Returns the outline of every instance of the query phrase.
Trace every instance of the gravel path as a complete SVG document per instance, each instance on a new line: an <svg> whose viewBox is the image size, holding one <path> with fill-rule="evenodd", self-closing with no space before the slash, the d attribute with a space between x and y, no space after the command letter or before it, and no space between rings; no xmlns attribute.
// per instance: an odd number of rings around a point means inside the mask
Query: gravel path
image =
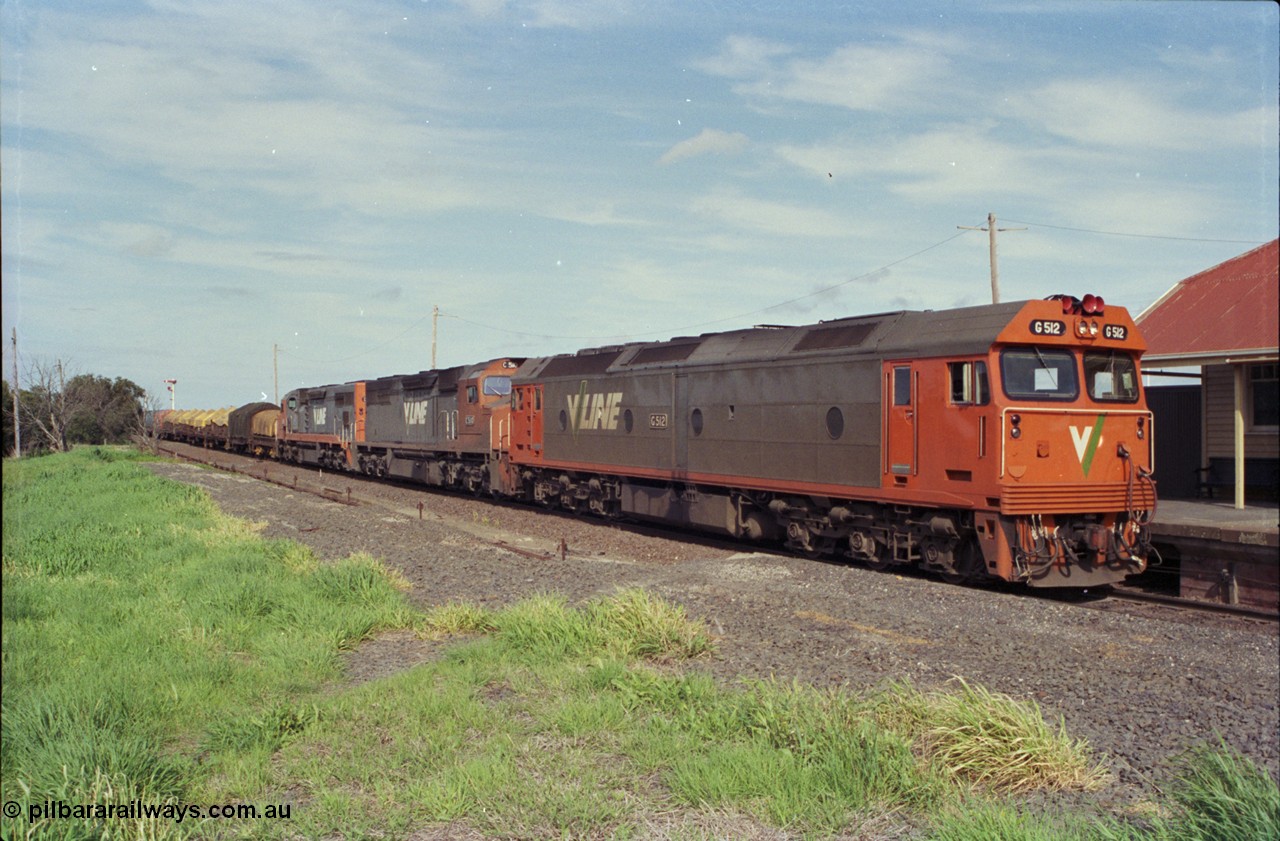
<svg viewBox="0 0 1280 841"><path fill-rule="evenodd" d="M203 486L228 514L266 523L264 535L297 539L328 559L363 550L384 560L413 583L412 598L424 606L462 598L489 606L508 604L535 592L558 592L575 601L638 585L680 604L707 623L719 638L718 655L705 666L722 679L775 676L857 690L904 677L925 690L957 678L1039 704L1048 718L1062 716L1071 735L1087 739L1114 771L1117 784L1098 799L1112 805L1150 797L1168 759L1190 744L1222 738L1280 778L1280 639L1275 622L1209 620L1168 607L1115 613L1008 592L950 586L939 581L734 549L715 543L664 538L533 510L273 465L272 478L351 490L362 505L347 506L289 488L186 464L158 463L152 468L161 475ZM350 664L352 680L370 680L433 657L433 645L401 633L363 647ZM544 557L534 558L493 545L498 541ZM562 538L570 549L563 560L557 550Z"/></svg>

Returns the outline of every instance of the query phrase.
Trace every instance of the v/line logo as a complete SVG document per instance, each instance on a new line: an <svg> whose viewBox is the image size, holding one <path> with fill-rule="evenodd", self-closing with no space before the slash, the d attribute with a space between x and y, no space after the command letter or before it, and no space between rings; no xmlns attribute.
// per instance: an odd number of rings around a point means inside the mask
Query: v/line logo
<svg viewBox="0 0 1280 841"><path fill-rule="evenodd" d="M403 404L404 420L406 425L425 425L430 421L429 400L423 399L424 400L407 401Z"/></svg>
<svg viewBox="0 0 1280 841"><path fill-rule="evenodd" d="M580 384L579 392L567 396L570 425L574 435L583 430L617 430L623 392L600 392L590 393L586 391L587 381L583 380Z"/></svg>

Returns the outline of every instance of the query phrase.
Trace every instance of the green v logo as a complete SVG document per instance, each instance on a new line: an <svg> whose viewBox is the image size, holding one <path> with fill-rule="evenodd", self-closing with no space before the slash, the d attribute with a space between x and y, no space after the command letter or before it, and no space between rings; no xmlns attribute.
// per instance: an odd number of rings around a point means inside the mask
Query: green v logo
<svg viewBox="0 0 1280 841"><path fill-rule="evenodd" d="M1077 455L1082 467L1085 476L1088 477L1094 457L1102 441L1102 428L1105 419L1105 415L1099 415L1092 428L1088 426L1077 427L1073 425L1069 427Z"/></svg>

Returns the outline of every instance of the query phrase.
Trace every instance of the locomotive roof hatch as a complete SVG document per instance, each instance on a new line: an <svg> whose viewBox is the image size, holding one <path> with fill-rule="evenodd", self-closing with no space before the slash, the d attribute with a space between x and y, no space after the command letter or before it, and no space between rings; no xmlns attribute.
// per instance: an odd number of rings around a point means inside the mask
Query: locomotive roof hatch
<svg viewBox="0 0 1280 841"><path fill-rule="evenodd" d="M986 353L1026 302L1018 301L938 311L905 311L881 335L876 348L879 354L886 356L916 356L920 357L979 354Z"/></svg>

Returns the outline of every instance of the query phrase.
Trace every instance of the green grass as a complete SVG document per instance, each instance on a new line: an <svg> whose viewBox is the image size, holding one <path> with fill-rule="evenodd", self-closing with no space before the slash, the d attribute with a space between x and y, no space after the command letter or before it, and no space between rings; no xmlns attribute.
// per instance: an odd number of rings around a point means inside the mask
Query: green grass
<svg viewBox="0 0 1280 841"><path fill-rule="evenodd" d="M759 826L821 836L899 812L926 814L958 801L977 786L1017 791L1039 788L1089 788L1097 779L1075 769L1092 767L1084 746L1047 727L1036 708L976 690L923 694L902 685L866 697L771 681L724 689L704 673L679 666L711 650L706 630L674 607L631 589L575 608L554 596L538 596L495 612L453 602L430 612L421 624L425 633L466 635L435 662L334 698L322 707L319 722L277 754L278 785L305 792L299 827L307 836L371 832L380 827L403 833L423 823L460 821L486 833L524 838L637 835L664 813L738 814ZM970 708L964 721L995 720L982 729L980 755L961 768L947 762L948 750L967 739L962 733L944 741L934 731L955 724L957 704ZM1046 771L1057 762L1068 766L1057 777Z"/></svg>
<svg viewBox="0 0 1280 841"><path fill-rule="evenodd" d="M1280 789L1268 775L1237 752L1223 745L1195 747L1179 760L1177 776L1171 789L1175 815L1169 823L1171 836L1194 841L1244 841L1257 838L1280 838Z"/></svg>
<svg viewBox="0 0 1280 841"><path fill-rule="evenodd" d="M1110 780L1105 768L1091 761L1088 746L1081 740L1071 739L1061 719L1054 728L1046 723L1038 705L976 687L957 678L958 691L923 694L904 684L891 686L879 701L880 723L906 734L949 776L993 793L1013 793L1032 790L1097 790Z"/></svg>
<svg viewBox="0 0 1280 841"><path fill-rule="evenodd" d="M1196 747L1175 760L1175 773L1166 797L1153 814L1143 819L1122 820L1116 816L1057 813L1047 814L1021 808L1013 802L969 802L943 812L927 837L932 841L1253 841L1280 838L1280 788L1266 773L1225 745Z"/></svg>
<svg viewBox="0 0 1280 841"><path fill-rule="evenodd" d="M919 838L1090 841L1276 837L1278 790L1266 774L1222 746L1190 752L1151 814L1140 820L1098 813L1044 812L1025 806L1027 792L1092 791L1107 781L1088 748L1034 705L963 683L928 693L901 682L864 694L772 681L720 685L699 668L715 649L704 625L642 590L624 590L576 607L549 593L494 611L455 601L419 613L405 605L403 581L366 555L322 564L304 546L262 539L253 525L220 515L201 491L154 478L125 451L96 448L4 466L3 799L18 801L24 817L0 823L0 838L400 838L426 829L446 838L460 828L502 838L757 837L913 832ZM30 802L119 803L137 799L156 804L292 803L289 821L27 821ZM410 629L437 642L438 658L391 677L354 686L341 683L341 655L383 629Z"/></svg>
<svg viewBox="0 0 1280 841"><path fill-rule="evenodd" d="M382 628L407 626L414 617L393 582L370 557L356 557L324 565L294 543L261 540L251 525L221 515L201 491L153 477L127 449L83 448L66 455L4 463L2 778L6 797L22 804L52 800L91 802L104 794L162 802L199 797L205 782L252 757L264 764L273 750L314 723L317 710L297 701L340 674L339 654ZM6 820L5 833L18 837L32 828ZM37 833L61 831L63 821L36 827Z"/></svg>

